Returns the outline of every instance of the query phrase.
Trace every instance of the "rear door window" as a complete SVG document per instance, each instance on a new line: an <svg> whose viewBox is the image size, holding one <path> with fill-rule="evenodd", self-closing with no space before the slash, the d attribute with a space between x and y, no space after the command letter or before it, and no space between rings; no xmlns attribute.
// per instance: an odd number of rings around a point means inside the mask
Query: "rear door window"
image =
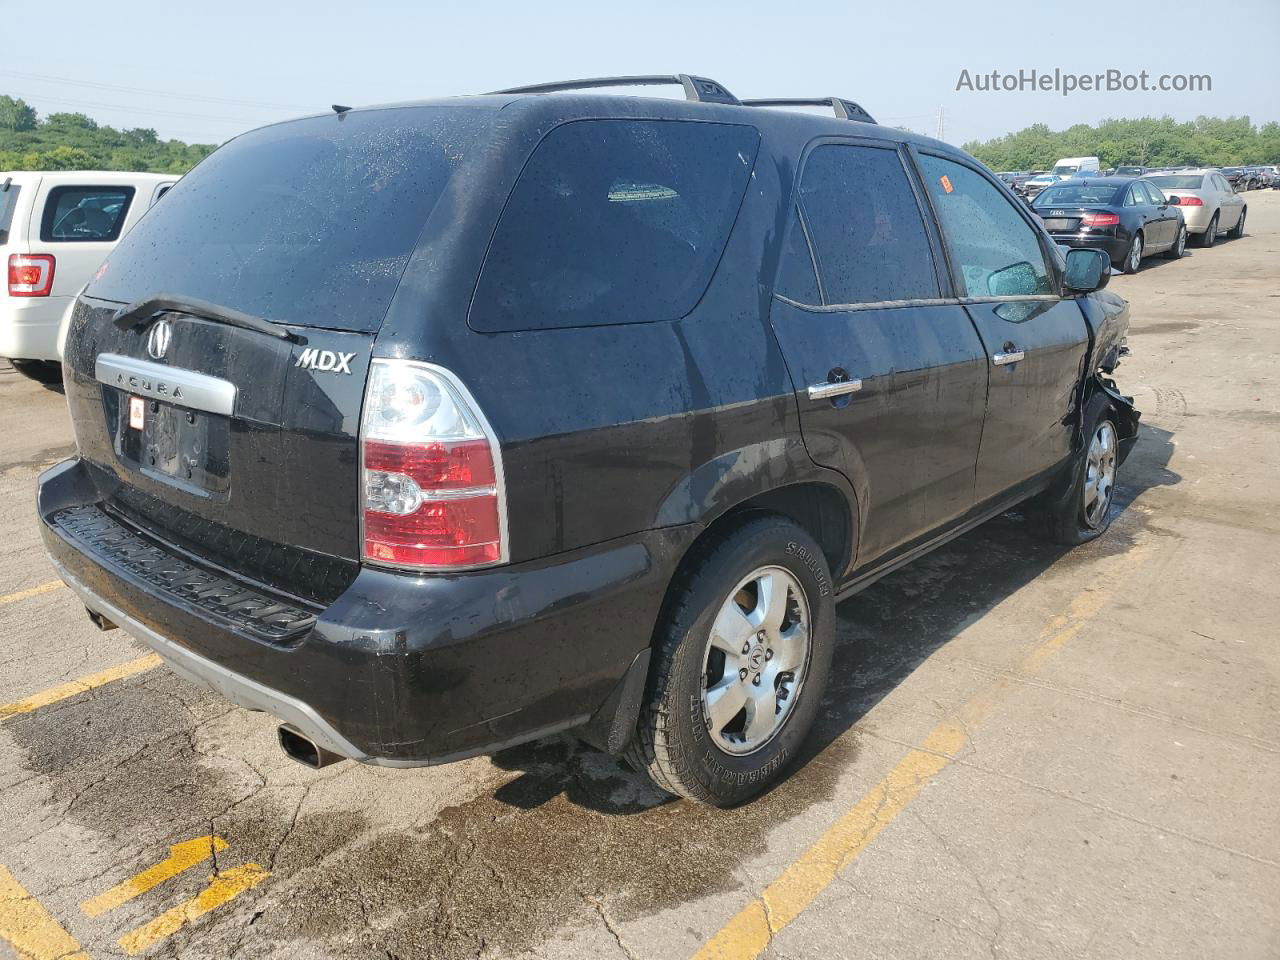
<svg viewBox="0 0 1280 960"><path fill-rule="evenodd" d="M970 297L1047 295L1053 293L1053 285L1037 233L1000 190L975 170L959 163L929 154L920 154L919 159L922 172L961 275L966 294Z"/></svg>
<svg viewBox="0 0 1280 960"><path fill-rule="evenodd" d="M754 127L706 122L647 120L585 120L568 122L552 130L537 146L515 185L499 221L479 279L470 312L471 327L488 332L632 323L678 319L691 312L709 285L737 216L760 142Z"/></svg>
<svg viewBox="0 0 1280 960"><path fill-rule="evenodd" d="M105 273L88 288L88 295L127 304L163 291L198 298L286 324L365 332L378 330L423 227L478 136L492 125L490 110L465 107L408 107L379 110L361 110L276 124L244 134L215 151L182 179L182 186L154 205L110 257Z"/></svg>
<svg viewBox="0 0 1280 960"><path fill-rule="evenodd" d="M810 153L801 178L800 195L815 251L825 304L857 304L940 297L940 290L934 261L921 213L896 148L824 143Z"/></svg>
<svg viewBox="0 0 1280 960"><path fill-rule="evenodd" d="M57 186L49 191L41 221L40 240L45 243L64 242L113 242L119 238L134 192L132 186Z"/></svg>

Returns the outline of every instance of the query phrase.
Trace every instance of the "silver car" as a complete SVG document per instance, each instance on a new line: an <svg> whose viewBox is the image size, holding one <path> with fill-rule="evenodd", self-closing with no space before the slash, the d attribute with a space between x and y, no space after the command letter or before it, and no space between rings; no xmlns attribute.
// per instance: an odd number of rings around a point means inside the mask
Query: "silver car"
<svg viewBox="0 0 1280 960"><path fill-rule="evenodd" d="M1200 246L1211 247L1220 235L1225 233L1232 237L1243 236L1247 209L1244 198L1236 193L1219 170L1207 168L1166 173L1147 174L1146 179L1156 185L1167 195L1177 196L1188 233L1196 237Z"/></svg>

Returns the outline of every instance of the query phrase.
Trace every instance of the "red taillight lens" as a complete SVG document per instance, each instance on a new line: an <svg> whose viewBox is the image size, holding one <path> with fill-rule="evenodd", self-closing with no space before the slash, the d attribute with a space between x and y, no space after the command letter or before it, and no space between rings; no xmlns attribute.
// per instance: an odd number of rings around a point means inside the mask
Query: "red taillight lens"
<svg viewBox="0 0 1280 960"><path fill-rule="evenodd" d="M464 387L450 373L432 365L407 361L375 360L371 366L362 421L364 559L378 563L416 569L456 569L497 564L506 558L503 488L497 441Z"/></svg>
<svg viewBox="0 0 1280 960"><path fill-rule="evenodd" d="M1081 219L1081 225L1087 227L1097 227L1118 225L1119 221L1119 215L1112 213L1085 213Z"/></svg>
<svg viewBox="0 0 1280 960"><path fill-rule="evenodd" d="M1197 196L1179 196L1179 206L1203 206L1203 200Z"/></svg>
<svg viewBox="0 0 1280 960"><path fill-rule="evenodd" d="M29 255L13 254L8 259L8 292L11 297L41 297L50 295L54 275L55 259L52 255L33 254Z"/></svg>

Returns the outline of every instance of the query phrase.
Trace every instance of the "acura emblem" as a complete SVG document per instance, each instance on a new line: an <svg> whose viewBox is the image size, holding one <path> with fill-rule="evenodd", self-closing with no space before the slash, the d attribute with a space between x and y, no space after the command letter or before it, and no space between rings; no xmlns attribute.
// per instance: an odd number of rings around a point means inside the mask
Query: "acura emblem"
<svg viewBox="0 0 1280 960"><path fill-rule="evenodd" d="M168 320L162 319L152 325L148 333L146 346L148 354L155 360L160 360L165 358L171 339L171 327Z"/></svg>

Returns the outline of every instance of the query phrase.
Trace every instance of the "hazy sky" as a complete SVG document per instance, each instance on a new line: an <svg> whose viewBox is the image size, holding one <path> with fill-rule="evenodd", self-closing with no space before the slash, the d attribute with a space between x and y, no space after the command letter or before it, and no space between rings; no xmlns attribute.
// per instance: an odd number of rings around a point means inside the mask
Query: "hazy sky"
<svg viewBox="0 0 1280 960"><path fill-rule="evenodd" d="M476 92L551 79L642 73L690 72L716 78L740 97L841 95L858 101L880 121L934 134L941 107L949 142L991 137L1041 121L1055 128L1112 117L1170 114L1180 119L1247 114L1257 123L1280 119L1280 0L1232 0L1224 5L1180 0L1130 5L1081 0L976 3L923 0L873 3L800 2L674 3L665 2L419 3L389 0L373 4L226 0L212 3L58 0L54 24L28 6L7 1L5 56L0 63L0 91L24 98L40 112L80 111L112 125L153 127L164 137L215 143L261 123L342 103L355 105ZM1212 92L979 93L955 90L963 68L973 74L1034 69L1084 74L1114 69L1135 73L1212 75ZM27 43L21 28L33 15L38 28Z"/></svg>

